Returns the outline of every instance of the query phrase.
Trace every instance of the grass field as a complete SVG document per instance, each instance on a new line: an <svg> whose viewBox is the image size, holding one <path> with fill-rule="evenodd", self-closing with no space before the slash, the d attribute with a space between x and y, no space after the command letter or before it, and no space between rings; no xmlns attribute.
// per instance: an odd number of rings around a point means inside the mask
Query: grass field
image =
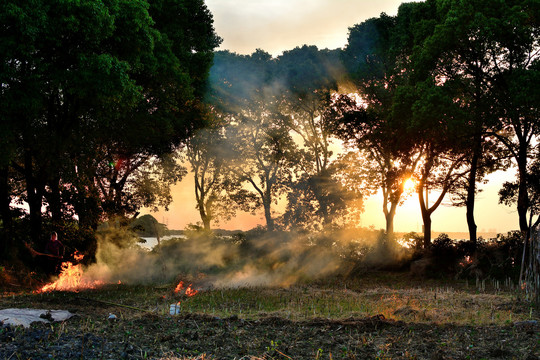
<svg viewBox="0 0 540 360"><path fill-rule="evenodd" d="M190 279L198 293L191 297L174 292L175 283L156 285L106 285L98 289L74 292L32 293L28 291L4 293L0 301L0 308L66 309L78 315L63 323L35 324L29 329L3 328L0 335L0 358L70 358L225 358L229 359L376 358L440 358L444 359L477 358L502 358L531 359L540 357L539 314L529 302L519 300L520 292L498 284L448 280L426 280L411 278L408 273L371 272L353 279L326 279L284 288L239 288L219 289L208 287L204 278ZM170 305L179 302L179 315L169 315ZM117 320L109 320L109 314L114 314Z"/></svg>

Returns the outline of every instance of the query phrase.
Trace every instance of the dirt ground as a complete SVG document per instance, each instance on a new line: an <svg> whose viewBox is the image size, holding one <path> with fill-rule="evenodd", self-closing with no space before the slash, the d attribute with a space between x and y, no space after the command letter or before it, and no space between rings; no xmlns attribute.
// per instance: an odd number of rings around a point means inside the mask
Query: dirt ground
<svg viewBox="0 0 540 360"><path fill-rule="evenodd" d="M27 329L6 326L0 329L0 359L167 359L182 358L241 359L477 359L538 359L540 355L540 327L536 321L521 321L502 326L465 326L461 325L408 323L377 316L336 320L318 318L301 321L292 321L280 317L270 316L247 320L234 316L226 318L199 314L157 315L132 309L90 301L75 295L49 297L34 296L31 302L25 297L26 305L37 308L60 308L69 310L77 315L62 323L35 323ZM16 296L1 298L0 308L19 307L22 301ZM116 314L116 320L108 319L110 313Z"/></svg>

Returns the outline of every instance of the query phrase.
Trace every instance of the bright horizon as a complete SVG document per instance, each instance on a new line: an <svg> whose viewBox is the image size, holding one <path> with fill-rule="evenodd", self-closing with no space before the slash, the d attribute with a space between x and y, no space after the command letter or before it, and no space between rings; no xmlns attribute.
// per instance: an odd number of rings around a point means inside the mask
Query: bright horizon
<svg viewBox="0 0 540 360"><path fill-rule="evenodd" d="M347 42L348 28L369 18L376 17L382 12L392 15L396 14L400 4L408 1L386 0L276 0L272 1L244 0L207 0L206 4L214 16L214 24L217 34L224 39L218 50L227 50L241 54L251 54L257 49L261 49L275 56L279 56L282 52L305 44L330 49L342 48ZM479 232L505 232L519 228L516 208L499 205L497 193L504 181L512 181L515 177L515 168L508 171L491 174L488 183L478 186L485 191L478 193L475 210L475 217ZM150 212L146 209L141 213L150 213L159 221L168 225L169 229L183 229L189 224L193 224L202 221L195 207L194 183L191 172L182 181L172 188L173 200L168 211ZM432 214L432 231L457 232L468 232L464 207L459 208L442 205ZM422 222L417 195L413 194L397 209L394 227L396 232L422 231ZM382 199L379 193L365 200L365 208L359 226L381 229L386 228L382 208ZM246 213L240 213L232 220L218 225L212 224L213 227L231 230L247 230L265 222L262 212L254 216ZM434 199L435 195L429 197Z"/></svg>

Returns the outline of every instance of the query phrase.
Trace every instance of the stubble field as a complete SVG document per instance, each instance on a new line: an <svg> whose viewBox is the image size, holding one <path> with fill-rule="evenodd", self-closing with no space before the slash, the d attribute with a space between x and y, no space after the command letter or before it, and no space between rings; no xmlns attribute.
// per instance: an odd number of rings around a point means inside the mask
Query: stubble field
<svg viewBox="0 0 540 360"><path fill-rule="evenodd" d="M0 308L67 309L76 315L62 323L35 323L29 328L6 326L0 329L0 359L195 359L497 359L536 359L540 357L540 331L538 311L524 300L520 291L490 282L479 284L462 280L424 280L410 277L408 273L370 272L353 279L334 278L286 287L270 287L218 289L207 286L204 278L182 279L200 292L190 297L183 292L174 293L176 283L157 285L106 285L97 289L74 292L33 293L31 289L21 290L5 289L0 302ZM170 305L179 303L179 315L170 315Z"/></svg>

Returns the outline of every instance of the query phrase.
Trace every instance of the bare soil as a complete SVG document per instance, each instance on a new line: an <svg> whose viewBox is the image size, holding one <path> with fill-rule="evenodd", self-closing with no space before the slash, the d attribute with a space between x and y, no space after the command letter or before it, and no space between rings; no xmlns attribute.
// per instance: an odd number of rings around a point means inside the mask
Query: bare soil
<svg viewBox="0 0 540 360"><path fill-rule="evenodd" d="M450 322L436 323L397 320L380 314L370 316L339 319L315 318L300 320L291 320L284 317L261 313L257 317L243 318L238 315L223 317L198 313L165 314L108 304L98 299L100 291L73 293L3 295L0 299L0 308L19 308L23 307L69 310L77 315L62 323L35 323L28 329L7 326L0 328L0 359L203 359L469 359L540 359L540 328L537 320L523 320L494 325L457 325ZM395 318L411 315L405 313L414 309L400 308ZM108 297L107 302L122 301ZM109 314L115 314L116 320L109 319ZM163 299L164 305L170 299Z"/></svg>

